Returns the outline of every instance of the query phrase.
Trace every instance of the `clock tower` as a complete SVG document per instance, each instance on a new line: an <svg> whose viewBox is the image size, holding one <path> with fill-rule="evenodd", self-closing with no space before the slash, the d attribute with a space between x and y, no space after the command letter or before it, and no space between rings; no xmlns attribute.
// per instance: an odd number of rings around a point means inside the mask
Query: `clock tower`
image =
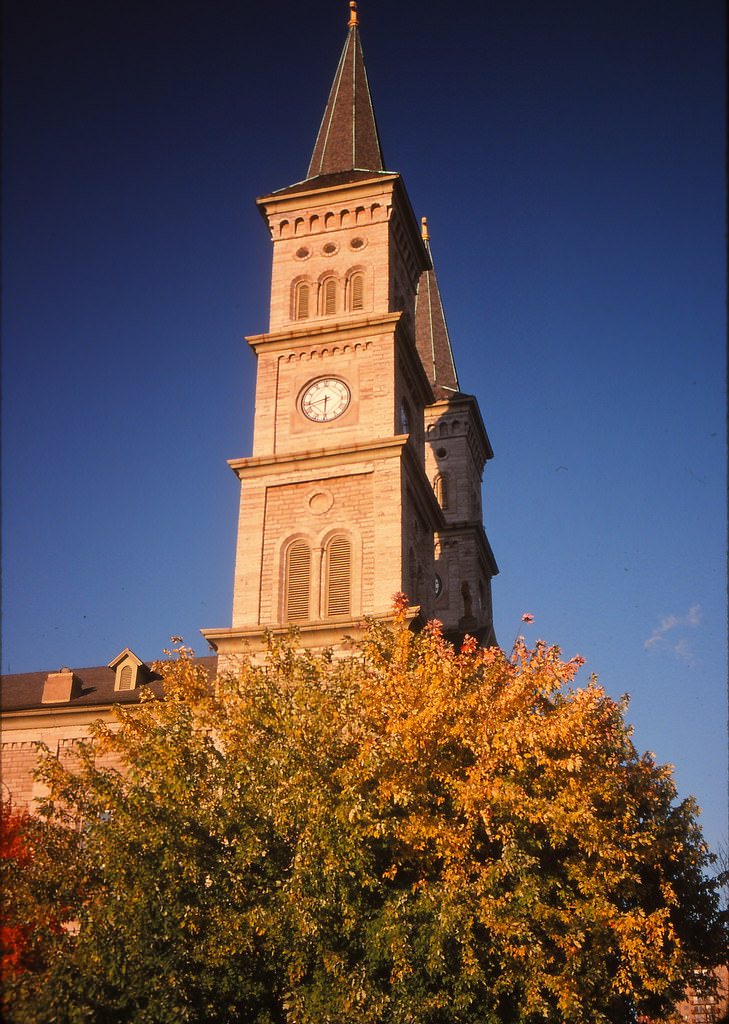
<svg viewBox="0 0 729 1024"><path fill-rule="evenodd" d="M238 654L263 650L266 632L299 628L301 646L316 649L341 645L344 636L358 636L364 616L389 619L395 592L407 593L414 627L435 616L455 639L467 632L491 643L490 577L497 571L481 523L480 488L482 468L491 452L475 399L460 393L426 235L415 218L400 175L385 169L360 42L356 4L351 1L348 33L305 180L257 200L272 239L273 257L269 331L246 339L258 358L253 454L229 463L241 484L232 627L202 630L226 668Z"/></svg>

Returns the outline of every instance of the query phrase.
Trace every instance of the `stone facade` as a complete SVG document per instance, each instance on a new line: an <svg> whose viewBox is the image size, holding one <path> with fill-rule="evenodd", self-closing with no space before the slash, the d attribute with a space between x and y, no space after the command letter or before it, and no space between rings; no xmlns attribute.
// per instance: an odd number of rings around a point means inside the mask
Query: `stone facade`
<svg viewBox="0 0 729 1024"><path fill-rule="evenodd" d="M257 200L273 245L269 333L247 339L257 358L253 456L229 462L241 485L232 626L202 631L219 654L221 667L232 668L237 655L262 651L267 632L283 632L295 623L304 647L342 649L341 637L359 635L363 617L389 618L395 593L407 593L414 626L436 616L456 642L469 632L483 642L493 642L490 580L497 570L482 524L480 488L484 464L492 454L475 398L460 393L427 238L415 218L400 175L385 171L371 108L356 20L351 24L307 180ZM344 552L338 561L331 558L332 543ZM333 586L342 600L333 605L329 597Z"/></svg>
<svg viewBox="0 0 729 1024"><path fill-rule="evenodd" d="M481 478L486 460L491 457L491 450L475 399L470 396L458 394L433 403L425 410L426 434L426 472L442 509L445 523L434 535L437 603L437 618L444 622L448 631L460 635L469 632L485 644L494 643L490 584L494 563L482 523Z"/></svg>

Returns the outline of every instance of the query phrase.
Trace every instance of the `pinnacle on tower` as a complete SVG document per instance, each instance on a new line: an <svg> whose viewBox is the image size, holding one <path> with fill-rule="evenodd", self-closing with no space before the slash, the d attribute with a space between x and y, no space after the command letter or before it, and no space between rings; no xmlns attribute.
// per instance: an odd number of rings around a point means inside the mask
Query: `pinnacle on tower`
<svg viewBox="0 0 729 1024"><path fill-rule="evenodd" d="M317 138L306 178L327 174L358 170L384 171L384 164L359 35L357 7L355 0L350 0L350 17L347 36Z"/></svg>
<svg viewBox="0 0 729 1024"><path fill-rule="evenodd" d="M422 271L416 297L415 318L416 343L425 371L435 392L438 388L453 392L460 391L450 340L443 309L438 283L434 269ZM432 256L426 218L422 218L422 237L432 265Z"/></svg>

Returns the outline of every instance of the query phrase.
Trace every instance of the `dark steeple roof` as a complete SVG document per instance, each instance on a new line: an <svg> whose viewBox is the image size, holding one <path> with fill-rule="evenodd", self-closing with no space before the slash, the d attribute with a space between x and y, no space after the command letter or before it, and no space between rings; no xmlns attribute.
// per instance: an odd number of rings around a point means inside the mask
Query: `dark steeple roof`
<svg viewBox="0 0 729 1024"><path fill-rule="evenodd" d="M348 33L314 149L307 177L357 170L384 171L384 164L364 62L359 34L356 1L350 0L350 17Z"/></svg>
<svg viewBox="0 0 729 1024"><path fill-rule="evenodd" d="M443 397L445 392L456 392L460 390L448 331L443 310L440 293L434 269L422 271L418 286L415 314L416 343L425 371L437 397ZM423 238L429 257L431 254L426 219L423 217Z"/></svg>

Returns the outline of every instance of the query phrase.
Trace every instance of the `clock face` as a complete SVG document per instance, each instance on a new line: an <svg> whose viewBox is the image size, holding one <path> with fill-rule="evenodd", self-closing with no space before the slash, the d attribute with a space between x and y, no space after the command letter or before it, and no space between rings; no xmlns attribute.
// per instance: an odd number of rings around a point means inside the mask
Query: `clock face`
<svg viewBox="0 0 729 1024"><path fill-rule="evenodd" d="M341 379L329 377L316 380L305 389L301 398L301 410L309 419L315 422L327 422L333 420L343 414L349 406L351 395L349 388Z"/></svg>

